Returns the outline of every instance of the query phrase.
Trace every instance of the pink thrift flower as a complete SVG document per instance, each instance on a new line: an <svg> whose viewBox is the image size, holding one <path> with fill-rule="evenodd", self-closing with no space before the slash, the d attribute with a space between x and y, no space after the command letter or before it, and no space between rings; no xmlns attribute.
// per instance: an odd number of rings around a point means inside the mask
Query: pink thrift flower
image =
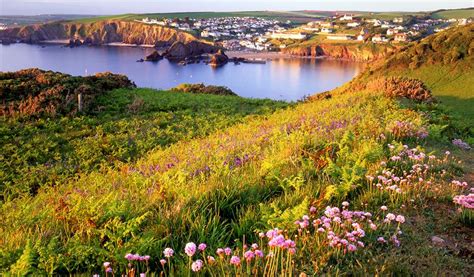
<svg viewBox="0 0 474 277"><path fill-rule="evenodd" d="M165 265L167 261L165 259L161 259L160 262L160 263L163 267Z"/></svg>
<svg viewBox="0 0 474 277"><path fill-rule="evenodd" d="M104 262L103 265L105 268L109 267L110 266L110 262Z"/></svg>
<svg viewBox="0 0 474 277"><path fill-rule="evenodd" d="M198 272L202 269L203 265L203 264L202 260L197 260L193 262L191 268L192 266L192 271L194 272Z"/></svg>
<svg viewBox="0 0 474 277"><path fill-rule="evenodd" d="M185 247L185 252L188 256L192 257L195 254L196 250L196 244L192 242L188 243L187 243Z"/></svg>
<svg viewBox="0 0 474 277"><path fill-rule="evenodd" d="M390 213L388 215L387 213L386 219L390 221L392 221L396 219L396 216L394 214Z"/></svg>
<svg viewBox="0 0 474 277"><path fill-rule="evenodd" d="M173 256L174 254L174 250L170 248L165 248L165 251L164 249L163 253L166 258L169 258Z"/></svg>
<svg viewBox="0 0 474 277"><path fill-rule="evenodd" d="M401 215L398 215L395 220L400 223L403 224L405 221L405 217Z"/></svg>
<svg viewBox="0 0 474 277"><path fill-rule="evenodd" d="M244 253L244 258L245 258L247 262L250 262L255 256L254 252L250 251L248 251Z"/></svg>
<svg viewBox="0 0 474 277"><path fill-rule="evenodd" d="M232 250L228 247L224 249L224 251L225 255L230 256L232 254Z"/></svg>
<svg viewBox="0 0 474 277"><path fill-rule="evenodd" d="M347 248L349 252L353 252L357 250L357 246L353 245L354 244L349 244L347 247Z"/></svg>
<svg viewBox="0 0 474 277"><path fill-rule="evenodd" d="M230 264L237 266L240 266L240 262L241 262L239 257L237 256L232 256L230 260Z"/></svg>
<svg viewBox="0 0 474 277"><path fill-rule="evenodd" d="M258 257L263 258L264 257L264 253L260 250L255 250L255 255Z"/></svg>
<svg viewBox="0 0 474 277"><path fill-rule="evenodd" d="M381 206L380 210L381 209L382 211L386 211L389 209L385 206Z"/></svg>
<svg viewBox="0 0 474 277"><path fill-rule="evenodd" d="M200 243L202 244L199 244L198 248L200 251L204 251L207 247L208 246L204 243Z"/></svg>
<svg viewBox="0 0 474 277"><path fill-rule="evenodd" d="M107 273L111 273L113 271L111 267L107 267L106 270Z"/></svg>

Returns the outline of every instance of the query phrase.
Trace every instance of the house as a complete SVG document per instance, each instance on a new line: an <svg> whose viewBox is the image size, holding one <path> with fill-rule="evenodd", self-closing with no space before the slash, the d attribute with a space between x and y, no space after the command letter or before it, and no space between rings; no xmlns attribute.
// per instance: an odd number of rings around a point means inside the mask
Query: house
<svg viewBox="0 0 474 277"><path fill-rule="evenodd" d="M399 34L395 34L394 41L397 42L406 42L408 39L408 35L405 33L397 33Z"/></svg>
<svg viewBox="0 0 474 277"><path fill-rule="evenodd" d="M367 38L369 33L367 29L366 28L362 28L357 38L358 41L365 41Z"/></svg>
<svg viewBox="0 0 474 277"><path fill-rule="evenodd" d="M346 14L339 19L342 21L352 21L353 19L353 15L351 14Z"/></svg>
<svg viewBox="0 0 474 277"><path fill-rule="evenodd" d="M399 30L391 28L387 30L387 35L390 36L397 34L399 31Z"/></svg>
<svg viewBox="0 0 474 277"><path fill-rule="evenodd" d="M385 37L380 34L377 34L372 37L372 42L375 43L382 43L390 41Z"/></svg>
<svg viewBox="0 0 474 277"><path fill-rule="evenodd" d="M330 28L334 26L334 23L332 22L321 22L320 25L321 27Z"/></svg>
<svg viewBox="0 0 474 277"><path fill-rule="evenodd" d="M333 31L333 29L329 28L322 28L321 32L324 33L332 33Z"/></svg>
<svg viewBox="0 0 474 277"><path fill-rule="evenodd" d="M348 25L346 26L353 28L361 26L360 25L360 23L356 22L351 22L346 24Z"/></svg>
<svg viewBox="0 0 474 277"><path fill-rule="evenodd" d="M394 18L393 21L395 23L403 23L404 21L403 17L396 17L398 18Z"/></svg>
<svg viewBox="0 0 474 277"><path fill-rule="evenodd" d="M307 38L307 35L302 33L272 33L271 38L274 39L287 39L302 40Z"/></svg>
<svg viewBox="0 0 474 277"><path fill-rule="evenodd" d="M382 22L380 20L376 19L369 19L365 21L374 25L372 26L378 27L376 26L381 26L382 24Z"/></svg>
<svg viewBox="0 0 474 277"><path fill-rule="evenodd" d="M343 41L353 40L354 38L354 36L350 35L339 35L335 34L337 35L330 35L326 37L329 40L345 40Z"/></svg>

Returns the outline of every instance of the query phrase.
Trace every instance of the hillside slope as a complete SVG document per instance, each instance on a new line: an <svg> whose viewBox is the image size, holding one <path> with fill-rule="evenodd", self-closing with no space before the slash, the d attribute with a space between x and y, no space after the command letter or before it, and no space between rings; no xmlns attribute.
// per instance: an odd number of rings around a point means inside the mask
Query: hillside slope
<svg viewBox="0 0 474 277"><path fill-rule="evenodd" d="M401 92L406 99L401 99L377 87L365 86L375 78L386 77L381 66L380 77L372 70L346 86L316 99L258 116L236 120L233 126L220 122L222 115L215 112L216 123L201 117L203 107L212 106L220 111L227 111L226 104L239 98L226 96L211 104L205 101L209 95L194 95L198 108L187 98L177 99L171 95L165 95L172 104L164 119L178 124L161 124L160 111L162 103L152 105L154 113L131 115L131 119L144 119L131 129L124 121L98 128L79 146L72 146L82 154L101 154L97 147L105 143L116 144L107 134L123 131L131 137L127 146L134 150L134 135L156 136L147 132L152 125L164 141L169 142L181 131L183 139L152 148L133 159L125 160L113 166L76 173L73 178L56 178L54 185L45 182L34 194L24 194L0 203L0 271L14 275L90 274L111 271L116 275L141 273L176 276L192 275L285 276L354 275L358 276L391 275L409 276L440 275L469 276L474 275L472 235L473 218L471 186L462 179L464 162L455 156L472 154L460 136L453 144L451 135L460 134L451 118L433 100L428 90L416 80L408 82L411 93ZM135 91L119 90L120 101L105 100L118 117L130 108L130 93L143 99L153 97L153 91ZM59 131L63 125L76 126L78 118L62 118L52 130L57 137L76 136L89 131L89 127ZM14 148L28 143L28 137L19 137L13 132L22 128L23 122L11 128L1 121L3 135ZM196 130L209 125L199 137L189 133L190 127L178 125L185 118ZM391 61L393 66L415 50L417 45L411 45ZM104 151L104 157L116 158L123 152L120 146L117 154ZM58 159L57 177L62 177L63 160ZM32 131L44 128L46 120L39 120ZM237 103L229 112L238 114L241 103ZM468 37L458 44L469 50ZM26 181L37 176L33 173L23 175ZM179 107L190 107L184 115L179 113ZM457 64L457 60L449 60L446 66ZM244 105L250 109L255 104L251 101ZM28 159L23 167L28 172Z"/></svg>
<svg viewBox="0 0 474 277"><path fill-rule="evenodd" d="M430 36L418 42L412 43L406 47L400 50L386 59L373 64L360 76L353 81L348 87L352 86L356 83L366 83L377 78L391 76L404 76L418 79L424 82L432 91L434 95L454 113L464 118L474 127L474 23L469 25L450 29L440 33Z"/></svg>

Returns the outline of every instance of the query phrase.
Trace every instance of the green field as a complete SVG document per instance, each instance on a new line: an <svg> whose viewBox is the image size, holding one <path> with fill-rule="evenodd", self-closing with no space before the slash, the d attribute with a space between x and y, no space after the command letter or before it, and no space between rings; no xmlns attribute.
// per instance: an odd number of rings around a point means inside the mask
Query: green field
<svg viewBox="0 0 474 277"><path fill-rule="evenodd" d="M469 9L449 10L438 11L431 14L432 17L436 19L440 18L443 19L449 19L453 18L457 19L462 18L474 18L474 8L469 8Z"/></svg>

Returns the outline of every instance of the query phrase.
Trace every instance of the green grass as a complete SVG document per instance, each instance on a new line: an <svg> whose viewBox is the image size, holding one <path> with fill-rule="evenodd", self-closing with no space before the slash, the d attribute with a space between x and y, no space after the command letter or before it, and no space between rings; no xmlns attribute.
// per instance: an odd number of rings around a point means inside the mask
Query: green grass
<svg viewBox="0 0 474 277"><path fill-rule="evenodd" d="M0 120L1 148L1 172L0 176L3 198L17 197L23 193L34 192L44 184L51 185L61 183L80 172L84 173L121 165L137 160L150 150L168 146L177 142L205 136L217 130L245 121L248 115L267 115L276 109L287 107L286 103L267 100L255 100L231 97L177 93L147 89L126 90L120 89L99 97L97 103L101 111L97 114L71 118L66 117L56 120L42 119L26 121L20 120ZM135 112L131 112L129 106L134 101L143 102Z"/></svg>
<svg viewBox="0 0 474 277"><path fill-rule="evenodd" d="M464 18L474 18L474 8L469 8L467 9L449 10L445 10L437 11L431 14L431 17L437 19L449 19L453 18L457 19Z"/></svg>

